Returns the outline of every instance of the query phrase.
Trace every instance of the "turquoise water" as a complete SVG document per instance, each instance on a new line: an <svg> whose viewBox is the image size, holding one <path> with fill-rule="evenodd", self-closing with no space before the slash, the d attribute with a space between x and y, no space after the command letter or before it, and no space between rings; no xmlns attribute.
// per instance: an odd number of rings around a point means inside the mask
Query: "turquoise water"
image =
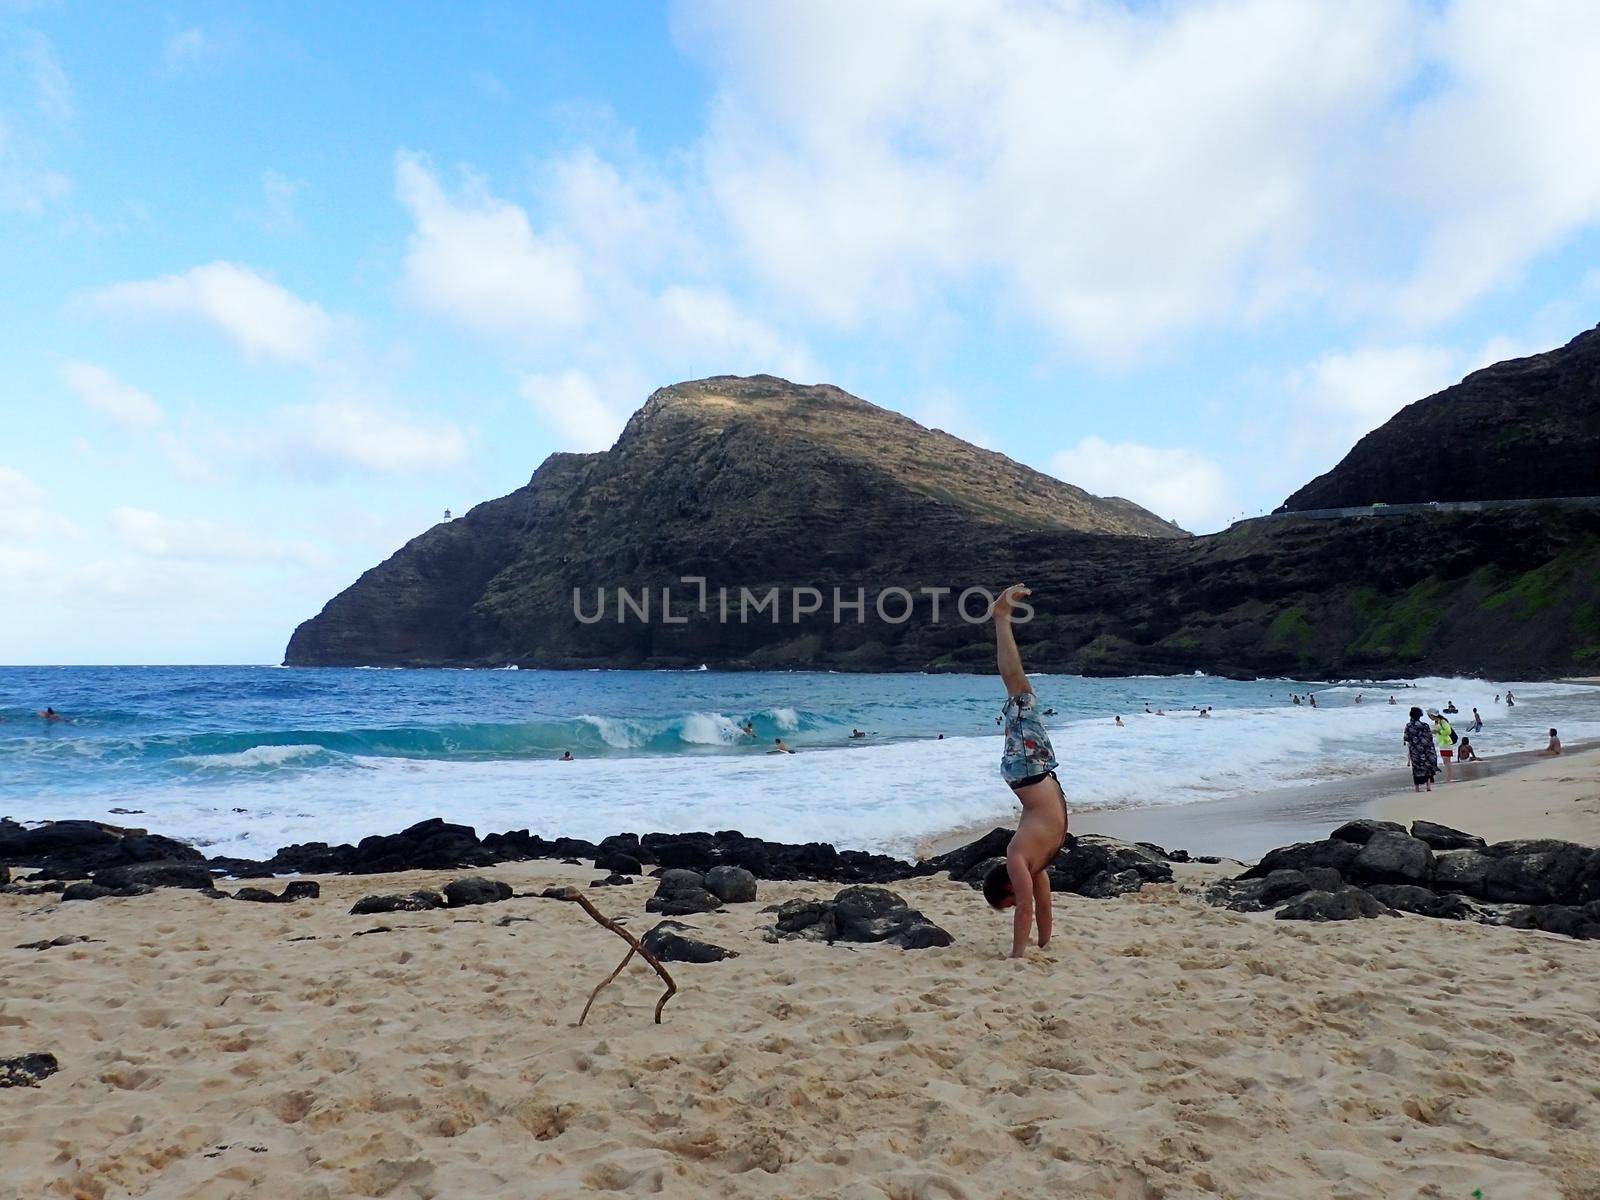
<svg viewBox="0 0 1600 1200"><path fill-rule="evenodd" d="M1006 815L1013 801L997 780L999 685L993 677L782 673L357 670L250 667L0 668L0 812L23 820L70 816L121 819L235 853L265 853L292 840L349 840L439 814L480 827L596 837L623 830L734 828L762 836L903 851L927 833ZM1547 724L1565 724L1568 738L1600 734L1600 692L1564 684L1511 684L1521 703L1510 712L1492 700L1507 685L1461 680L1418 680L1418 687L1232 681L1207 677L1096 679L1039 676L1036 681L1073 801L1080 807L1176 803L1395 766L1403 712L1384 700L1479 707L1489 725L1476 741L1483 752L1530 748ZM1319 710L1290 707L1289 692L1318 691ZM766 753L779 735L799 752L790 758ZM48 724L34 714L47 704L67 718Z"/></svg>

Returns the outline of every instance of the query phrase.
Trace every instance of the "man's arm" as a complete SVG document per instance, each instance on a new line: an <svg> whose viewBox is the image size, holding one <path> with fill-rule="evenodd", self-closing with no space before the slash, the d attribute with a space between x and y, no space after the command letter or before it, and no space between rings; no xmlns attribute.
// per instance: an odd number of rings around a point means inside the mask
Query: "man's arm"
<svg viewBox="0 0 1600 1200"><path fill-rule="evenodd" d="M995 602L992 613L996 629L998 670L1009 695L1015 695L1032 690L1023 668L1011 625L1011 616L1014 609L1031 592L1025 585L1017 584L1005 590Z"/></svg>

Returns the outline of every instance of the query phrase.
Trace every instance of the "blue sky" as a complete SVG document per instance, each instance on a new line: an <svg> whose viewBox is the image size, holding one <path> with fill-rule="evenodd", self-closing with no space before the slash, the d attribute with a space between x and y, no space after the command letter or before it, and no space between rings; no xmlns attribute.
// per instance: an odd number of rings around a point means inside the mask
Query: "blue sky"
<svg viewBox="0 0 1600 1200"><path fill-rule="evenodd" d="M100 4L0 1L0 662L275 662L294 624L441 514L516 488L551 450L603 448L654 386L709 374L763 371L836 384L1097 491L1127 495L1201 532L1272 507L1400 407L1493 360L1559 345L1600 319L1600 14L1592 3L1118 3L638 4Z"/></svg>

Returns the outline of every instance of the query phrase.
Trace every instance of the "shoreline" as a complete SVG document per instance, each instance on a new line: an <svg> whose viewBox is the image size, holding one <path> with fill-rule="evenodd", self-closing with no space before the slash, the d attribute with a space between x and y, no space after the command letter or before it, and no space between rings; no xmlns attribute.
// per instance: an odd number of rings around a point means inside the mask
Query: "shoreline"
<svg viewBox="0 0 1600 1200"><path fill-rule="evenodd" d="M1593 780L1600 769L1600 740L1571 744L1556 760L1528 751L1499 755L1456 769L1456 782L1447 786L1436 783L1434 793L1413 794L1407 768L1358 775L1297 787L1276 788L1181 804L1071 811L1073 833L1097 834L1247 862L1276 847L1327 837L1329 830L1345 821L1365 817L1398 820L1396 813L1416 812L1416 816L1485 833L1451 818L1452 797L1475 787L1474 799L1494 780L1543 779L1543 767L1569 767L1568 775L1588 771L1591 787L1600 792ZM1000 823L988 822L932 834L918 843L915 853L924 858L952 850L989 832ZM1528 836L1520 817L1506 819L1504 837ZM1480 804L1470 811L1490 823L1500 820ZM1587 838L1570 838L1600 844L1600 831ZM1407 804L1427 798L1431 804Z"/></svg>

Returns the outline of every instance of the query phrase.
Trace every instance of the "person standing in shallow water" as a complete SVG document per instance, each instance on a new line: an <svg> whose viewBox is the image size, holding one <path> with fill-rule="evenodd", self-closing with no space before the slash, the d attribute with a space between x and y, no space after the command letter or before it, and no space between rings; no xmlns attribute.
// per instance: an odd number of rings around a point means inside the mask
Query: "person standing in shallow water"
<svg viewBox="0 0 1600 1200"><path fill-rule="evenodd" d="M1411 707L1409 714L1409 721L1404 730L1403 743L1407 748L1415 791L1422 791L1424 784L1430 793L1433 778L1437 772L1437 758L1434 734L1430 726L1422 720L1423 710L1419 707Z"/></svg>
<svg viewBox="0 0 1600 1200"><path fill-rule="evenodd" d="M1024 957L1032 928L1037 925L1039 948L1047 947L1052 933L1051 889L1046 870L1065 844L1068 830L1068 814L1064 792L1055 772L1057 759L1038 713L1038 702L1023 668L1012 628L1012 614L1031 593L1025 585L1018 584L1004 590L991 610L996 632L998 670L1008 694L1004 709L1004 741L1000 772L1023 808L1018 828L1008 845L1005 862L992 869L984 882L985 899L997 910L1015 906L1011 958Z"/></svg>

